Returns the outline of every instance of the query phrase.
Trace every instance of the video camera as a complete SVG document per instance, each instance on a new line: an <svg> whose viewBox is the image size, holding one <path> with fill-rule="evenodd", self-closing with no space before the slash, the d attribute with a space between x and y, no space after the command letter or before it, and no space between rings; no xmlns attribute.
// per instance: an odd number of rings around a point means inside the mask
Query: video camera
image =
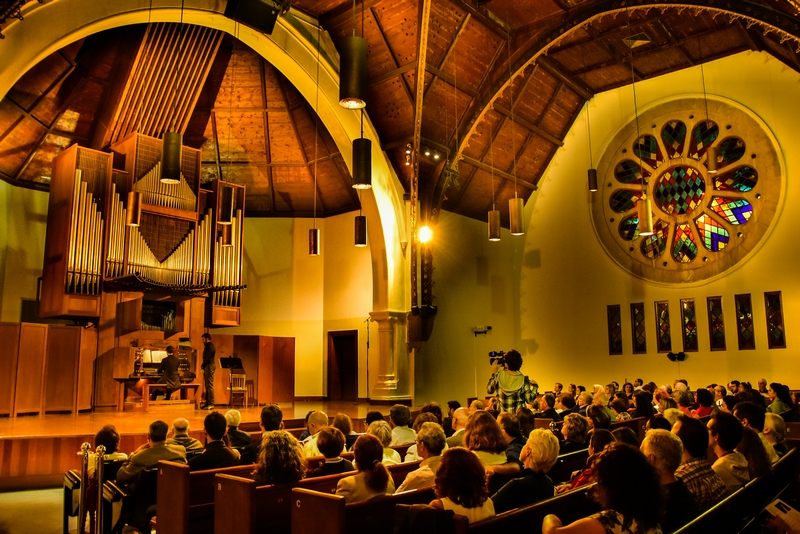
<svg viewBox="0 0 800 534"><path fill-rule="evenodd" d="M489 354L490 362L490 366L496 362L500 365L504 365L504 359L505 351L490 351Z"/></svg>

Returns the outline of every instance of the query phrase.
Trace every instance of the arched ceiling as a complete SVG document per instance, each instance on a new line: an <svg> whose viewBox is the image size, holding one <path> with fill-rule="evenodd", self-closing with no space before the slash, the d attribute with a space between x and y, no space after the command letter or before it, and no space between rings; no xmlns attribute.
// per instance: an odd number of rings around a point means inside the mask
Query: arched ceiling
<svg viewBox="0 0 800 534"><path fill-rule="evenodd" d="M419 62L420 1L360 0L355 4L340 0L294 0L292 9L318 18L336 45L355 28L368 42L368 114L403 185L408 189L410 166L406 165L406 145L412 141L415 119L421 120L420 193L423 204L435 216L439 208L484 221L493 196L506 224L509 197L529 197L583 107L594 94L744 51L766 52L800 73L798 2L780 0L667 2L658 0L493 0L478 3L467 0L432 0L425 53L424 99L419 118L414 100ZM203 81L182 93L173 113L180 124L185 117L185 143L202 149L204 179L222 177L248 186L248 214L264 216L311 216L316 193L318 217L356 209L359 201L349 186L350 175L329 134L317 122L313 107L265 60L231 37L209 35L207 45L184 43L196 63L185 77ZM158 33L141 25L103 32L60 50L29 71L0 104L0 178L24 185L45 188L49 159L74 141L101 148L122 114L109 114L108 108L119 109L130 86L145 85L145 79L133 73L140 44ZM153 58L175 47L182 34L160 25L164 38L150 43ZM7 15L19 1L0 0L0 17ZM156 107L150 113L172 117L170 110ZM210 57L202 46L217 47ZM313 179L316 161L317 189Z"/></svg>

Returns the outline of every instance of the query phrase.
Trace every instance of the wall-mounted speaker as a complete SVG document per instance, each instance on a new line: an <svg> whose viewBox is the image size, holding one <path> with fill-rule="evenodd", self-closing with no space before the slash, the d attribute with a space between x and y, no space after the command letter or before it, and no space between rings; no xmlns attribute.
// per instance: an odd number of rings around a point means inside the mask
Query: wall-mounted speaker
<svg viewBox="0 0 800 534"><path fill-rule="evenodd" d="M233 20L267 34L272 34L278 16L285 14L289 9L291 5L291 0L228 0L225 10L224 15Z"/></svg>

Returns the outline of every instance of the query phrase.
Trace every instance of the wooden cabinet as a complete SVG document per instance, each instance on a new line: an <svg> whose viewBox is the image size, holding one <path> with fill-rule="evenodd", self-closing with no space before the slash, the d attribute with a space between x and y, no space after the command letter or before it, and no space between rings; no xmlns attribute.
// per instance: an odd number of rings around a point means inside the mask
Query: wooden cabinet
<svg viewBox="0 0 800 534"><path fill-rule="evenodd" d="M42 413L42 402L48 325L29 323L21 323L18 350L18 358L15 385L14 405L13 414L28 413Z"/></svg>
<svg viewBox="0 0 800 534"><path fill-rule="evenodd" d="M44 375L44 412L77 411L81 409L90 409L94 361L97 344L97 330L73 326L50 325L47 337L45 374Z"/></svg>
<svg viewBox="0 0 800 534"><path fill-rule="evenodd" d="M253 395L259 403L294 401L295 361L295 339L287 337L257 336L242 336L236 335L234 339L234 352L241 359L246 372L248 381L253 381Z"/></svg>
<svg viewBox="0 0 800 534"><path fill-rule="evenodd" d="M20 337L20 329L21 325L18 323L0 323L0 347L2 347L2 355L0 355L0 415L9 415L13 413L18 356L18 352Z"/></svg>

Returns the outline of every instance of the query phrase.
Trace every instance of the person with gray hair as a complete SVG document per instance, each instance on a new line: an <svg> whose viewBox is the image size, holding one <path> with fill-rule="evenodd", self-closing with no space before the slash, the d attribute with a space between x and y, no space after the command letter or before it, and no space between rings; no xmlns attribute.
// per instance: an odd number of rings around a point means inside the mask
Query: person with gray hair
<svg viewBox="0 0 800 534"><path fill-rule="evenodd" d="M657 470L666 494L664 522L662 526L664 532L672 532L679 529L693 520L699 515L699 509L692 494L680 479L675 478L675 473L681 463L683 455L683 444L678 436L666 430L660 429L650 429L640 447L641 451Z"/></svg>
<svg viewBox="0 0 800 534"><path fill-rule="evenodd" d="M252 443L252 439L249 433L239 430L238 427L241 421L241 413L233 408L225 413L225 417L228 429L227 434L229 438L231 446L235 448L248 446Z"/></svg>
<svg viewBox="0 0 800 534"><path fill-rule="evenodd" d="M392 430L389 425L385 420L380 420L378 421L373 421L368 427L366 434L375 436L380 442L384 450L382 463L386 465L398 464L402 462L400 455L396 450L389 448L392 440Z"/></svg>
<svg viewBox="0 0 800 534"><path fill-rule="evenodd" d="M318 438L317 433L323 428L329 425L329 419L326 413L321 411L316 411L311 413L308 419L308 429L311 435L302 442L305 457L323 456L322 455L318 448L317 443Z"/></svg>
<svg viewBox="0 0 800 534"><path fill-rule="evenodd" d="M441 460L442 451L447 447L443 428L435 422L423 422L416 436L417 454L422 460L418 469L409 473L397 491L398 492L434 486L435 474Z"/></svg>
<svg viewBox="0 0 800 534"><path fill-rule="evenodd" d="M171 432L171 437L167 441L167 445L180 445L184 447L186 451L198 451L203 449L203 444L198 440L188 435L189 427L189 421L184 418L178 418L173 421Z"/></svg>
<svg viewBox="0 0 800 534"><path fill-rule="evenodd" d="M552 497L556 491L551 479L546 474L556 463L559 451L559 441L551 431L543 429L534 429L530 434L527 441L520 454L524 467L518 476L506 484L491 497L497 514L531 504Z"/></svg>

